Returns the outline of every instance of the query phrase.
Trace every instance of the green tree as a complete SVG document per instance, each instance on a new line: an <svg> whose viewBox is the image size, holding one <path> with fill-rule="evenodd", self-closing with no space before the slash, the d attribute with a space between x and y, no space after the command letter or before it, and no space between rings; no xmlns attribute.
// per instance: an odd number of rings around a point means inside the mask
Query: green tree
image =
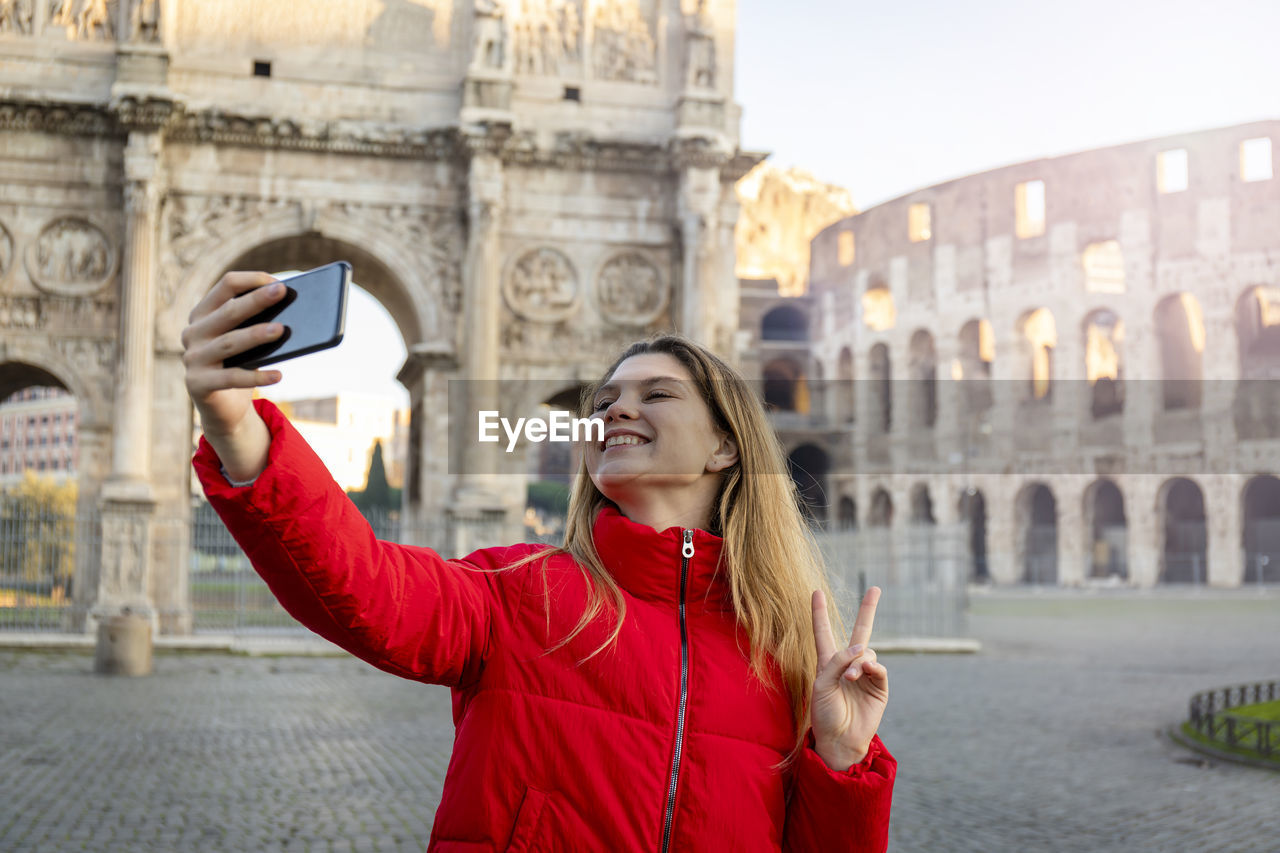
<svg viewBox="0 0 1280 853"><path fill-rule="evenodd" d="M0 574L26 585L68 587L74 574L75 560L75 523L77 488L73 481L60 484L51 479L39 477L28 468L21 483L0 494L0 537L6 544L0 551Z"/></svg>
<svg viewBox="0 0 1280 853"><path fill-rule="evenodd" d="M367 513L371 511L389 513L400 510L401 490L391 488L387 480L381 440L375 440L369 468L366 475L366 481L364 490L351 490L347 494L361 511Z"/></svg>

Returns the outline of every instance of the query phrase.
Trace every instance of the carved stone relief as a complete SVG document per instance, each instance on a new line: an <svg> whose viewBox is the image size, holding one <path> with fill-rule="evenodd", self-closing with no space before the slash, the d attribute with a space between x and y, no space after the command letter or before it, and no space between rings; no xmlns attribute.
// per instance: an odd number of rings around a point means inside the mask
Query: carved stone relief
<svg viewBox="0 0 1280 853"><path fill-rule="evenodd" d="M51 27L64 27L68 40L89 41L103 41L115 38L115 29L108 6L108 0L51 0L49 19Z"/></svg>
<svg viewBox="0 0 1280 853"><path fill-rule="evenodd" d="M0 279L10 270L14 254L14 243L12 237L6 227L0 222Z"/></svg>
<svg viewBox="0 0 1280 853"><path fill-rule="evenodd" d="M47 225L26 251L26 269L31 278L40 288L49 292L72 296L89 294L107 284L115 270L117 254L107 237L97 226L82 218L69 215L56 220Z"/></svg>
<svg viewBox="0 0 1280 853"><path fill-rule="evenodd" d="M0 296L0 328L34 330L52 329L61 332L75 331L82 333L113 334L117 327L117 309L115 303L99 299L90 299L56 296Z"/></svg>
<svg viewBox="0 0 1280 853"><path fill-rule="evenodd" d="M501 69L505 63L506 48L503 21L504 10L502 0L475 0L475 30L471 68Z"/></svg>
<svg viewBox="0 0 1280 853"><path fill-rule="evenodd" d="M656 43L649 23L635 0L601 0L593 7L592 24L593 33L592 48L593 69L596 77L605 80L644 83L656 83Z"/></svg>
<svg viewBox="0 0 1280 853"><path fill-rule="evenodd" d="M576 307L578 290L577 277L568 259L559 251L549 248L541 248L524 252L511 267L503 283L503 292L509 306L518 314L529 319L542 322L554 322L569 316Z"/></svg>
<svg viewBox="0 0 1280 853"><path fill-rule="evenodd" d="M501 342L504 358L523 363L545 363L564 364L575 360L587 363L604 364L616 357L635 338L633 333L613 327L571 325L567 322L551 323L534 322L509 314L503 317Z"/></svg>
<svg viewBox="0 0 1280 853"><path fill-rule="evenodd" d="M716 84L716 64L714 34L712 23L706 9L706 0L699 0L695 13L687 17L686 41L686 86L693 88L714 89Z"/></svg>
<svg viewBox="0 0 1280 853"><path fill-rule="evenodd" d="M160 0L133 0L130 15L130 39L147 42L158 42L160 38L159 28L160 22Z"/></svg>
<svg viewBox="0 0 1280 853"><path fill-rule="evenodd" d="M341 204L336 208L356 220L373 217L376 227L386 227L397 236L399 242L411 249L417 259L427 267L429 279L439 286L443 308L452 315L461 309L462 288L461 265L464 248L464 236L461 222L456 212L450 209L404 205L357 207Z"/></svg>
<svg viewBox="0 0 1280 853"><path fill-rule="evenodd" d="M582 57L583 20L581 0L521 0L518 17L512 22L516 73L555 76L565 73L567 65L579 63Z"/></svg>
<svg viewBox="0 0 1280 853"><path fill-rule="evenodd" d="M0 0L0 33L14 33L20 35L31 35L33 31L34 0Z"/></svg>
<svg viewBox="0 0 1280 853"><path fill-rule="evenodd" d="M619 325L642 326L655 320L667 306L668 290L657 267L640 253L631 252L614 257L605 264L598 277L596 289L597 302L602 316L607 320Z"/></svg>

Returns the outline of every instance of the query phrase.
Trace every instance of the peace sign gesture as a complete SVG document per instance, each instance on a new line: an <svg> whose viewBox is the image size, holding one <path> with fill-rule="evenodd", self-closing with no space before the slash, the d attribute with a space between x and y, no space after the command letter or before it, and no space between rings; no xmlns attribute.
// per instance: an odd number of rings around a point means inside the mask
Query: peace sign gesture
<svg viewBox="0 0 1280 853"><path fill-rule="evenodd" d="M830 768L842 771L864 759L879 725L888 700L887 669L876 661L876 654L869 646L876 608L881 594L880 588L872 586L865 594L854 625L849 647L838 650L830 624L825 597L821 590L815 590L812 597L813 624L817 656L817 676L814 682L811 704L811 722L816 750Z"/></svg>

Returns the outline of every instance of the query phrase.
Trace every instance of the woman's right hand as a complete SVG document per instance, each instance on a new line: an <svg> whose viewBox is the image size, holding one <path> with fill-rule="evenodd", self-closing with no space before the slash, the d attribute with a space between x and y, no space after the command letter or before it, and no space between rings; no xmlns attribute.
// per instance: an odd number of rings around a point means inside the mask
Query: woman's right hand
<svg viewBox="0 0 1280 853"><path fill-rule="evenodd" d="M277 370L252 370L222 367L224 359L279 337L283 330L279 323L266 323L239 330L239 324L278 301L285 294L285 287L268 274L260 272L229 272L222 277L190 314L189 324L181 334L188 392L199 413L205 436L213 446L228 474L235 480L253 480L266 465L270 434L252 406L253 387L279 382L283 375Z"/></svg>

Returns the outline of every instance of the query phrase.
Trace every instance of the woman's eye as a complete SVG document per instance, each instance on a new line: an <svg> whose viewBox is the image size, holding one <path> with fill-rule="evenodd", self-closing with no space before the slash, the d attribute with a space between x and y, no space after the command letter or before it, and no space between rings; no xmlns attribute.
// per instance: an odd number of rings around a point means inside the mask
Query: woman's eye
<svg viewBox="0 0 1280 853"><path fill-rule="evenodd" d="M594 411L600 411L606 408L613 403L612 401L606 399L597 401L594 405Z"/></svg>
<svg viewBox="0 0 1280 853"><path fill-rule="evenodd" d="M654 390L649 393L648 398L652 398L656 397L661 398L666 398L672 396L667 393L662 391Z"/></svg>

